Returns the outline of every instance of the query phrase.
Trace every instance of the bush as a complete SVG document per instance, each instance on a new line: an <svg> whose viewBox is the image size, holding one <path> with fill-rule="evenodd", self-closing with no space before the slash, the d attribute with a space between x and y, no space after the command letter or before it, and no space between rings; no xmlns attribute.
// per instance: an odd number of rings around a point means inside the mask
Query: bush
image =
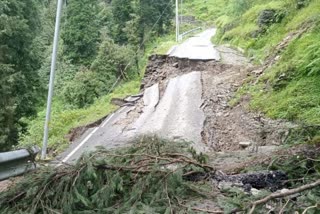
<svg viewBox="0 0 320 214"><path fill-rule="evenodd" d="M128 78L128 75L131 74L135 67L134 66L138 64L135 54L129 46L124 46L116 44L110 39L106 39L101 45L98 55L92 64L91 69L98 73L99 77L102 82L110 80L110 76L114 76L118 77L120 76L124 79Z"/></svg>
<svg viewBox="0 0 320 214"><path fill-rule="evenodd" d="M82 108L87 105L93 103L95 99L101 95L101 92L103 87L103 83L99 80L98 75L94 72L85 69L82 71L80 71L76 74L74 79L66 83L65 87L64 87L62 92L63 98L66 102L72 105L76 105L78 108Z"/></svg>

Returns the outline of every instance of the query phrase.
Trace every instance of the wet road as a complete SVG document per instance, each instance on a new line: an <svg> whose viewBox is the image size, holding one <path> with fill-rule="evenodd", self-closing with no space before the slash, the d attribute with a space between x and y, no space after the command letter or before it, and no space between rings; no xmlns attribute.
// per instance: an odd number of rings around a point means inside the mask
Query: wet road
<svg viewBox="0 0 320 214"><path fill-rule="evenodd" d="M179 45L172 48L168 53L169 56L180 58L187 58L193 60L215 60L219 61L220 60L220 56L218 51L213 47L215 46L211 43L211 39L216 33L216 29L209 29L188 39L186 41Z"/></svg>
<svg viewBox="0 0 320 214"><path fill-rule="evenodd" d="M137 105L123 107L106 118L101 125L88 130L63 153L58 158L59 162L71 163L78 159L84 152L88 152L93 150L98 146L102 146L108 149L126 146L135 138L141 135L153 134L172 140L183 140L193 142L193 147L199 151L206 151L206 146L202 144L201 134L205 117L203 111L199 108L202 104L202 93L201 72L194 71L174 78L169 79L162 97L160 97L160 93L159 84L156 84L146 89L140 101L142 104L142 109L138 109ZM171 49L168 55L181 58L188 58L192 60L220 60L219 52L215 50L210 40L215 34L215 29L211 29L203 32L194 37L190 38L180 45ZM128 120L128 114L133 111L138 111L138 116Z"/></svg>

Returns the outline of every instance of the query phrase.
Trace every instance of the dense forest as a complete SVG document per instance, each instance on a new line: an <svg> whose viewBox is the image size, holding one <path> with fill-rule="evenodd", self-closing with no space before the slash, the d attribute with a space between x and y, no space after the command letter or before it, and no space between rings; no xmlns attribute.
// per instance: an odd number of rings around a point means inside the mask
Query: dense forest
<svg viewBox="0 0 320 214"><path fill-rule="evenodd" d="M117 82L138 78L143 64L142 60L146 49L146 44L153 39L165 34L171 29L173 17L173 3L169 0L112 0L107 1L99 0L69 0L64 2L57 71L55 86L54 109L70 110L86 108L100 97L110 93ZM0 97L0 151L6 151L18 144L20 138L28 133L30 121L40 112L44 111L49 77L52 45L54 30L56 6L56 1L48 0L0 0ZM37 128L36 132L37 136L41 135L42 130L39 126L43 122L42 118L36 123Z"/></svg>

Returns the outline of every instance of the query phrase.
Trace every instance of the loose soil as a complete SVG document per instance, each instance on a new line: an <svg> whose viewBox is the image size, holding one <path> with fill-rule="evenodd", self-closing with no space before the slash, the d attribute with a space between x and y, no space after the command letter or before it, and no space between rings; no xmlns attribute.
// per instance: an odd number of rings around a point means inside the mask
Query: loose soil
<svg viewBox="0 0 320 214"><path fill-rule="evenodd" d="M194 71L202 71L203 93L203 103L201 107L206 115L206 118L202 134L204 143L211 148L210 157L210 162L218 169L236 168L241 165L253 161L258 158L269 157L272 153L276 152L288 134L288 129L294 125L284 121L268 119L261 114L249 111L249 104L250 96L240 100L238 104L230 107L229 103L238 89L250 75L256 75L251 71L255 69L241 53L226 46L220 46L216 48L220 52L222 60L220 62L212 61L193 61L186 59L179 59L162 55L155 55L150 57L149 61L141 87L142 90L159 82L160 88L160 96L163 94L169 79L182 74ZM128 114L129 118L136 118L139 111L144 106L141 99L137 106L138 110L134 110ZM243 142L251 145L247 149L239 145Z"/></svg>

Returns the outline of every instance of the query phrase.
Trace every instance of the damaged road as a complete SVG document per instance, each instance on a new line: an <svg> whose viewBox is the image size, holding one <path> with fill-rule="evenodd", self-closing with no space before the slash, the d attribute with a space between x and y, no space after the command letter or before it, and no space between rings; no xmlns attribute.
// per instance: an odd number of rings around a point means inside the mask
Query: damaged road
<svg viewBox="0 0 320 214"><path fill-rule="evenodd" d="M58 158L59 162L73 163L85 152L89 152L100 146L110 149L128 146L132 140L140 136L149 135L156 135L171 140L192 142L192 147L199 152L204 152L209 155L209 163L217 169L229 173L237 172L237 168L249 163L252 159L270 155L277 150L285 138L289 124L282 121L274 121L265 118L261 115L247 111L247 100L242 100L232 107L229 103L236 91L243 83L249 74L251 66L247 59L238 52L227 46L219 46L214 48L210 41L211 37L215 34L215 30L208 30L188 40L179 47L174 49L167 55L154 55L150 57L141 86L141 94L123 99L116 99L112 101L123 107L102 121L99 126L91 127L62 154ZM188 54L193 46L196 54L197 50L204 50L204 58L195 60L195 55L191 53L190 58L179 55L184 48ZM207 57L207 53L211 53L211 58Z"/></svg>
<svg viewBox="0 0 320 214"><path fill-rule="evenodd" d="M193 142L193 147L198 151L209 151L202 142L202 132L205 116L200 107L203 103L202 98L202 72L195 70L182 75L179 70L179 62L175 62L173 68L174 77L167 71L163 71L167 74L158 81L151 80L148 84L143 84L144 90L143 100L140 101L134 100L134 102L121 102L124 100L114 99L112 101L123 106L116 112L105 119L99 126L90 128L57 159L61 162L73 162L79 158L83 152L93 151L97 146L102 146L106 148L114 148L127 145L129 141L142 135L155 135L174 140ZM164 56L165 61L171 59L180 59L198 61L219 60L220 58L218 51L214 49L213 45L210 40L215 33L217 29L210 29L191 38L171 51L170 57ZM158 77L156 68L151 76ZM147 77L151 72L146 72ZM130 105L123 105L128 103Z"/></svg>

